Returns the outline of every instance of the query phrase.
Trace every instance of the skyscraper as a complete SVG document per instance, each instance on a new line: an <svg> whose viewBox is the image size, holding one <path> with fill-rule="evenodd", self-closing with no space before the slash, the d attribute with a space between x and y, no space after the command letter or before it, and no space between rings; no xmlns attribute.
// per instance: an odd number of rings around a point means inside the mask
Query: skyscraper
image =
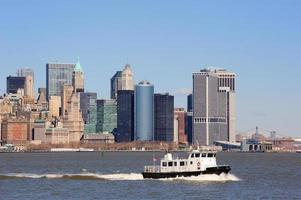
<svg viewBox="0 0 301 200"><path fill-rule="evenodd" d="M135 106L135 140L145 141L149 141L154 140L154 102L153 98L154 92L154 86L147 81L142 81L137 85L135 87L135 102L134 100Z"/></svg>
<svg viewBox="0 0 301 200"><path fill-rule="evenodd" d="M155 140L160 141L173 142L174 140L174 96L172 96L167 93L165 94L155 94L154 97L154 132Z"/></svg>
<svg viewBox="0 0 301 200"><path fill-rule="evenodd" d="M34 85L34 71L32 69L28 68L21 68L17 70L17 76L20 77L26 77L26 84L24 90L25 95L33 99L35 98Z"/></svg>
<svg viewBox="0 0 301 200"><path fill-rule="evenodd" d="M204 69L199 72L193 74L193 142L202 145L212 145L214 141L220 140L234 142L235 140L235 101L235 74L222 69Z"/></svg>
<svg viewBox="0 0 301 200"><path fill-rule="evenodd" d="M118 90L117 109L117 132L115 136L115 140L118 142L128 142L134 140L134 91L130 90L120 90L119 92Z"/></svg>
<svg viewBox="0 0 301 200"><path fill-rule="evenodd" d="M96 129L97 133L115 133L117 128L117 108L116 101L114 100L97 100L97 124Z"/></svg>
<svg viewBox="0 0 301 200"><path fill-rule="evenodd" d="M121 90L134 90L134 84L133 73L130 65L128 64L126 64L122 72L121 77L122 84L121 85Z"/></svg>
<svg viewBox="0 0 301 200"><path fill-rule="evenodd" d="M117 97L117 93L120 89L121 91L121 77L122 71L117 71L111 79L110 81L111 89L110 91L111 99L116 99Z"/></svg>
<svg viewBox="0 0 301 200"><path fill-rule="evenodd" d="M67 106L65 116L63 117L64 121L63 120L64 128L67 128L69 131L69 141L77 143L81 141L80 140L83 134L84 129L84 125L82 117L82 113L80 111L80 99L78 94L73 94L68 98L67 102Z"/></svg>
<svg viewBox="0 0 301 200"><path fill-rule="evenodd" d="M23 89L25 92L26 82L26 77L22 77L8 76L7 79L7 89L6 91L9 95L9 93L16 94L18 91L18 89Z"/></svg>
<svg viewBox="0 0 301 200"><path fill-rule="evenodd" d="M62 86L61 99L62 103L61 104L61 115L64 116L66 115L67 110L68 106L68 102L71 97L73 93L73 87L70 85L64 85Z"/></svg>
<svg viewBox="0 0 301 200"><path fill-rule="evenodd" d="M185 126L185 130L187 134L188 143L191 144L193 143L193 95L191 94L190 93L187 97L187 109Z"/></svg>
<svg viewBox="0 0 301 200"><path fill-rule="evenodd" d="M72 79L75 66L75 64L61 63L47 63L46 66L46 86L47 92L46 97L48 101L51 95L52 96L61 96L62 94L62 90L64 85L72 85Z"/></svg>
<svg viewBox="0 0 301 200"><path fill-rule="evenodd" d="M79 57L78 60L75 66L72 76L72 84L74 91L74 93L77 93L84 92L84 75L83 70L79 61Z"/></svg>
<svg viewBox="0 0 301 200"><path fill-rule="evenodd" d="M97 115L97 107L96 103L97 97L97 93L87 92L83 92L85 93L80 93L80 106L83 118L85 125L84 133L96 133Z"/></svg>

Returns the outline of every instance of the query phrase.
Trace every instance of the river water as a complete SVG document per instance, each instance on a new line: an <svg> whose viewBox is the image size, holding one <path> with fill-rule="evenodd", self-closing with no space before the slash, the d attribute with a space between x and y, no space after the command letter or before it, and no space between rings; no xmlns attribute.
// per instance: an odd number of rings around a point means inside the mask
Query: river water
<svg viewBox="0 0 301 200"><path fill-rule="evenodd" d="M301 199L301 154L290 153L218 153L218 164L229 164L232 168L231 174L225 175L206 175L196 177L155 180L143 180L141 173L144 165L152 165L152 156L161 157L163 153L137 152L84 152L80 153L0 153L0 200L21 199L35 200L39 199L48 200L61 199L65 200L82 199L162 199L170 200L179 199Z"/></svg>

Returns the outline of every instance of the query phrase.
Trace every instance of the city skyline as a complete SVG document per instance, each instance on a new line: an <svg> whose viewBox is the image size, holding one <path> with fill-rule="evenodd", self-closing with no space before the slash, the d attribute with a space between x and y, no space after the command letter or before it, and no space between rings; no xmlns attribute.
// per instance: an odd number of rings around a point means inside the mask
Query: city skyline
<svg viewBox="0 0 301 200"><path fill-rule="evenodd" d="M193 2L189 6L175 1L168 10L169 2L162 3L159 8L147 2L114 5L109 3L99 3L95 1L85 5L79 2L75 4L57 1L51 4L36 4L30 9L30 3L4 3L3 10L0 15L2 19L10 18L2 23L4 27L0 35L2 61L0 77L2 86L0 92L4 94L6 76L15 75L18 68L27 67L34 69L36 93L38 87L45 87L45 64L54 61L76 63L76 56L80 56L86 79L85 86L89 92L97 92L100 98L109 98L110 78L127 63L131 64L136 83L145 79L149 80L154 84L156 93L168 92L175 95L175 107L186 107L186 96L182 95L192 90L192 73L208 66L214 66L224 68L237 74L237 132L247 130L257 125L268 130L274 129L281 135L300 136L301 128L298 122L298 115L301 110L297 105L301 98L297 91L299 75L301 71L298 65L298 52L300 52L300 27L294 26L300 22L299 12L300 3L292 1L288 4L275 3L271 1L263 2L258 10L258 3L244 3L238 2L231 7L224 3L205 3ZM79 7L85 11L91 10L90 15L86 12L73 14ZM58 15L46 20L45 16L53 11ZM36 10L29 16L24 13L25 10ZM151 23L155 30L150 30L145 22ZM48 29L54 25L61 33ZM181 16L177 16L181 9L187 12ZM16 9L13 16L8 13L12 8ZM144 17L136 18L141 12L145 13ZM183 26L183 30L175 29L179 25ZM128 13L127 8L138 13ZM232 8L237 12L226 12ZM215 9L214 13L205 10ZM68 6L66 13L61 12ZM105 8L114 12L110 14ZM86 36L80 42L82 35ZM66 21L60 22L61 17ZM238 15L240 20L235 20ZM71 31L73 36L68 36ZM123 15L125 19L119 18ZM138 29L133 28L138 25Z"/></svg>

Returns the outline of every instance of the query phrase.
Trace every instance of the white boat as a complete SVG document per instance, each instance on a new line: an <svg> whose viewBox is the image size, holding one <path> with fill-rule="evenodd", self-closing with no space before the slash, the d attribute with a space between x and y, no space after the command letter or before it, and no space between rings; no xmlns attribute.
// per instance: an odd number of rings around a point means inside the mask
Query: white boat
<svg viewBox="0 0 301 200"><path fill-rule="evenodd" d="M158 179L161 178L171 178L180 177L197 176L203 174L215 174L219 175L224 172L225 174L229 173L231 169L229 165L217 165L216 160L216 153L218 152L212 151L207 151L193 150L189 155L187 159L176 158L175 159L171 153L166 153L164 157L160 160L160 165L146 166L144 168L144 172L142 172L143 177L146 178Z"/></svg>

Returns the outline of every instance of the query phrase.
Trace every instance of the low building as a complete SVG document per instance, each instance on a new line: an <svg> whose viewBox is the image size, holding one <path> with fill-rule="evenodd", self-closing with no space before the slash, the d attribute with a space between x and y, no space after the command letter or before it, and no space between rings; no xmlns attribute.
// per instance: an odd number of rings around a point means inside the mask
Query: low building
<svg viewBox="0 0 301 200"><path fill-rule="evenodd" d="M241 149L241 143L235 143L227 141L215 141L212 143L216 146L218 146L223 147L221 148L225 151L236 151Z"/></svg>
<svg viewBox="0 0 301 200"><path fill-rule="evenodd" d="M53 144L69 144L69 132L67 128L56 127L46 128L45 135L46 143Z"/></svg>
<svg viewBox="0 0 301 200"><path fill-rule="evenodd" d="M29 125L28 121L24 118L8 118L10 119L5 119L3 120L1 125L2 135L2 140L3 144L13 144L17 146L22 146L27 144L29 139L28 137L30 136L29 129Z"/></svg>
<svg viewBox="0 0 301 200"><path fill-rule="evenodd" d="M270 142L254 140L255 139L246 139L241 142L241 150L245 152L268 152L273 150L273 144Z"/></svg>
<svg viewBox="0 0 301 200"><path fill-rule="evenodd" d="M109 133L100 133L102 134L96 133L87 133L89 134L84 134L82 140L83 143L92 144L113 144L115 140L114 135Z"/></svg>

